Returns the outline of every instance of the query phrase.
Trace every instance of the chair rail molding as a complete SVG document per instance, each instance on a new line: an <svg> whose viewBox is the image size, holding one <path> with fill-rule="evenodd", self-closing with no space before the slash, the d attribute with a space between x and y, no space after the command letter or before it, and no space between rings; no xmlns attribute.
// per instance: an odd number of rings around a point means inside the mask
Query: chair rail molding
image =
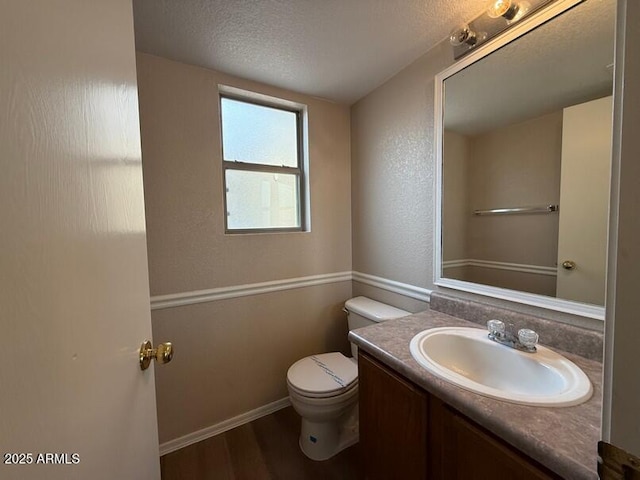
<svg viewBox="0 0 640 480"><path fill-rule="evenodd" d="M159 310L215 301L308 287L312 286L350 281L355 281L429 303L431 290L424 288L372 275L354 271L339 272L315 275L248 284L229 286L203 290L180 292L180 293L151 296L151 310Z"/></svg>
<svg viewBox="0 0 640 480"><path fill-rule="evenodd" d="M458 259L456 260L450 260L442 262L443 269L469 266L495 269L525 273L552 276L557 276L557 267L544 266L513 263L474 259Z"/></svg>
<svg viewBox="0 0 640 480"><path fill-rule="evenodd" d="M352 271L339 272L255 283L230 286L202 290L190 291L151 297L151 310L156 310L210 302L221 300L268 293L325 284L352 281Z"/></svg>
<svg viewBox="0 0 640 480"><path fill-rule="evenodd" d="M352 271L352 277L353 281L376 287L425 302L429 303L432 290L380 277L355 271Z"/></svg>

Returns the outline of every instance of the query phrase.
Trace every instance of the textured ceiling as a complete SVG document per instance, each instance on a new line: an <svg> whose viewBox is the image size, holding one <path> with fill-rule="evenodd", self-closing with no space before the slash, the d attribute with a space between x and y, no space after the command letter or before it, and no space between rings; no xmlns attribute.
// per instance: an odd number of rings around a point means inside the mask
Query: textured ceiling
<svg viewBox="0 0 640 480"><path fill-rule="evenodd" d="M485 0L146 0L133 0L137 50L171 59L201 66L330 100L351 104L374 89L446 37L455 26L478 15L486 4Z"/></svg>

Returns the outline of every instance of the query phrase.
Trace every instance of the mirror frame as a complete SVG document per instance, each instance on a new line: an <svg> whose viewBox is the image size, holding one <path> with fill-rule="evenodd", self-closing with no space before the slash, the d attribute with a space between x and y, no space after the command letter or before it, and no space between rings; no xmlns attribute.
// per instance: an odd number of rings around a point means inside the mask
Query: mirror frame
<svg viewBox="0 0 640 480"><path fill-rule="evenodd" d="M593 305L541 295L442 277L442 212L443 146L444 124L444 81L453 75L564 12L585 0L559 0L554 3L527 17L497 37L487 42L435 76L435 95L434 99L435 123L434 121L436 170L435 181L435 193L434 284L438 286L552 310L600 320L604 320L605 306Z"/></svg>

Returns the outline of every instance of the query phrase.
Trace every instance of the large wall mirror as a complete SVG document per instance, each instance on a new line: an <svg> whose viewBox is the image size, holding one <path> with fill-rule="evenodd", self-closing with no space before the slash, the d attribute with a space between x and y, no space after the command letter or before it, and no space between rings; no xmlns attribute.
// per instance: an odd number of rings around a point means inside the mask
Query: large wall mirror
<svg viewBox="0 0 640 480"><path fill-rule="evenodd" d="M566 1L573 7L552 5L436 76L436 109L438 173L438 201L435 284L603 320L604 312L611 159L615 0Z"/></svg>

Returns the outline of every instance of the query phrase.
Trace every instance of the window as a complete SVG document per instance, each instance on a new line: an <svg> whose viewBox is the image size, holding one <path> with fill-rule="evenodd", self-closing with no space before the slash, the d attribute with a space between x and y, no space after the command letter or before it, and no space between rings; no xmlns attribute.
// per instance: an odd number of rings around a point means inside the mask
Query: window
<svg viewBox="0 0 640 480"><path fill-rule="evenodd" d="M233 233L283 231L303 231L305 223L304 214L305 173L303 167L301 110L223 95L220 98L221 112L223 164L226 218L226 231Z"/></svg>

